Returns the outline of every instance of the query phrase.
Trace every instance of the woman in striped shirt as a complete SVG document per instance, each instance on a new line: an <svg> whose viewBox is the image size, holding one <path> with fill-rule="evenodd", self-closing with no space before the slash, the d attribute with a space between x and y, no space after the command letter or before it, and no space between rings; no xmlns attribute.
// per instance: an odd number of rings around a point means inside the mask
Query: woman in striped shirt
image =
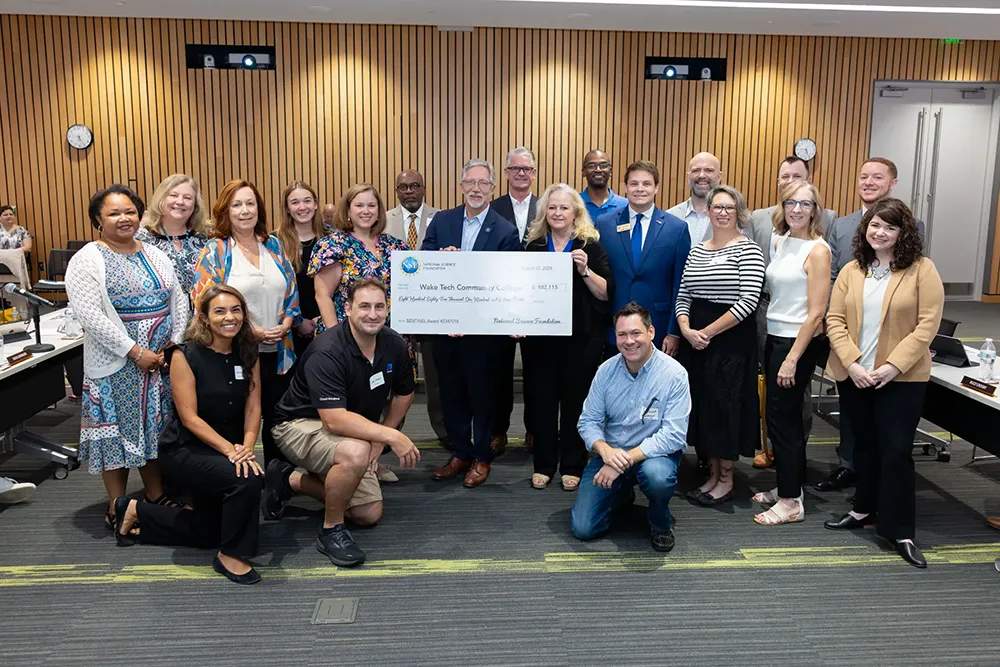
<svg viewBox="0 0 1000 667"><path fill-rule="evenodd" d="M762 250L739 231L749 222L750 215L743 195L736 189L725 185L714 188L708 198L708 210L714 233L711 239L693 247L687 259L676 303L676 315L683 339L678 357L689 373L692 402L687 441L710 460L711 475L704 484L687 495L689 499L707 506L723 503L733 498L733 465L740 455L752 457L759 442L757 380L756 324L754 313L762 290L765 269Z"/></svg>

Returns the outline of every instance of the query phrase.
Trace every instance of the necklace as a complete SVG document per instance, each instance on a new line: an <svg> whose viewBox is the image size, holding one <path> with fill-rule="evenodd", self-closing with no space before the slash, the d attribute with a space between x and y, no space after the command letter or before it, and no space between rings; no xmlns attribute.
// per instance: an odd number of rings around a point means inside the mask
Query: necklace
<svg viewBox="0 0 1000 667"><path fill-rule="evenodd" d="M886 267L883 269L876 269L873 265L869 270L866 276L874 279L880 281L884 279L890 275L891 271L891 267Z"/></svg>

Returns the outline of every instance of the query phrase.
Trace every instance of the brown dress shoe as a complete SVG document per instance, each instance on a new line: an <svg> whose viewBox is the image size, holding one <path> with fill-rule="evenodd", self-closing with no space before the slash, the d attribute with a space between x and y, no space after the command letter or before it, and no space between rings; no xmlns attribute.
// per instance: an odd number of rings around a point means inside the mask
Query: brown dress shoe
<svg viewBox="0 0 1000 667"><path fill-rule="evenodd" d="M774 462L773 456L771 452L767 450L762 450L753 458L753 467L759 469L766 469L772 467Z"/></svg>
<svg viewBox="0 0 1000 667"><path fill-rule="evenodd" d="M453 479L459 475L464 473L470 469L472 462L468 461L463 461L452 456L445 465L434 470L432 477L435 480Z"/></svg>
<svg viewBox="0 0 1000 667"><path fill-rule="evenodd" d="M534 447L533 434L529 432L525 436L525 447L528 453L529 454L533 454L533 445Z"/></svg>
<svg viewBox="0 0 1000 667"><path fill-rule="evenodd" d="M1000 530L1000 516L991 516L987 518L987 522L990 527Z"/></svg>
<svg viewBox="0 0 1000 667"><path fill-rule="evenodd" d="M489 445L491 450L495 456L500 456L504 454L506 449L508 439L506 434L491 437Z"/></svg>
<svg viewBox="0 0 1000 667"><path fill-rule="evenodd" d="M463 485L467 488L474 488L483 484L487 479L490 469L490 464L480 461L475 461L472 465L465 477Z"/></svg>

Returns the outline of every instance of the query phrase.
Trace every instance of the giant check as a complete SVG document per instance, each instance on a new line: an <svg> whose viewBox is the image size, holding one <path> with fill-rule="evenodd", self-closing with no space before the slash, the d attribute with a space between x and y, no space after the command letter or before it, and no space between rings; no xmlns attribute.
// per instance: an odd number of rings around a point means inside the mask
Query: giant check
<svg viewBox="0 0 1000 667"><path fill-rule="evenodd" d="M421 334L572 335L572 258L568 253L512 252L392 251L391 260L391 327L400 333Z"/></svg>

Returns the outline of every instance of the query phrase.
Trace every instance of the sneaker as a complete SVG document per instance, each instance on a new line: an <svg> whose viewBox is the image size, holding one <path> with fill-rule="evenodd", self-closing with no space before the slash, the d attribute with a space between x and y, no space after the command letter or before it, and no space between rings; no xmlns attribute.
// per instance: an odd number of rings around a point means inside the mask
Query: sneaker
<svg viewBox="0 0 1000 667"><path fill-rule="evenodd" d="M375 473L378 480L383 483L396 483L400 480L397 475L387 467L379 464Z"/></svg>
<svg viewBox="0 0 1000 667"><path fill-rule="evenodd" d="M275 459L268 463L265 473L265 488L262 498L262 507L264 518L268 520L277 520L282 517L285 504L294 494L289 482L289 478L294 469L289 463Z"/></svg>
<svg viewBox="0 0 1000 667"><path fill-rule="evenodd" d="M675 539L672 529L665 532L658 531L655 529L651 529L650 538L652 548L657 551L664 552L670 552L674 547L675 543Z"/></svg>
<svg viewBox="0 0 1000 667"><path fill-rule="evenodd" d="M351 534L342 523L330 528L321 528L316 543L317 550L324 554L336 565L342 567L353 567L362 564L365 559L365 554L357 545Z"/></svg>
<svg viewBox="0 0 1000 667"><path fill-rule="evenodd" d="M32 483L20 483L13 479L5 477L0 477L0 504L14 504L23 502L29 498L35 491L36 485Z"/></svg>

